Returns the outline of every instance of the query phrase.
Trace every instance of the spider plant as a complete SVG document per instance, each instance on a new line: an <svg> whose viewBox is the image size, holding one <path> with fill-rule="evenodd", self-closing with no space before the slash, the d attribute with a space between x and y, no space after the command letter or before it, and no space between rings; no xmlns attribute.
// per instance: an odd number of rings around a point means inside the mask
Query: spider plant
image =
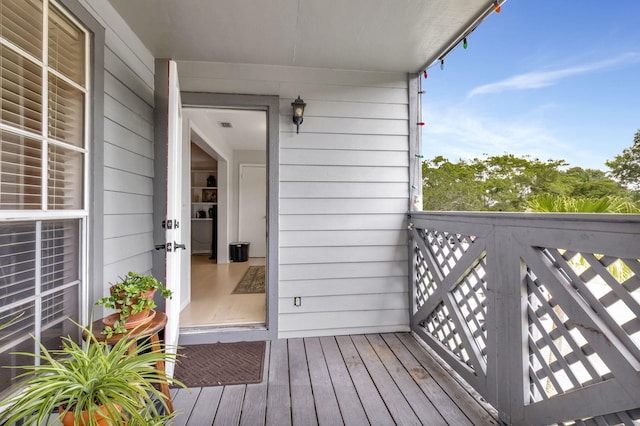
<svg viewBox="0 0 640 426"><path fill-rule="evenodd" d="M0 415L0 424L9 424L21 420L27 425L36 424L50 424L60 419L68 412L73 413L73 425L121 424L148 425L151 419L163 419L153 402L157 398L167 411L166 396L154 386L167 381L166 375L155 367L157 362L175 361L176 355L164 351L154 352L148 339L141 341L123 338L111 346L97 339L89 329L80 326L86 337L83 346L68 338L62 338L62 349L50 350L40 343L40 354L16 353L39 359L37 365L18 366L27 371L17 377L25 379L23 390L1 402L0 406L6 407ZM82 421L83 412L87 413L88 421Z"/></svg>

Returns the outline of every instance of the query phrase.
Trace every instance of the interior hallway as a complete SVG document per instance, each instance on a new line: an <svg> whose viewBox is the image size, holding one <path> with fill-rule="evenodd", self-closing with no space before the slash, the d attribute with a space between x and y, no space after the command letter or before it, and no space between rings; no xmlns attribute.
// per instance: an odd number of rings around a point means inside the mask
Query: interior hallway
<svg viewBox="0 0 640 426"><path fill-rule="evenodd" d="M266 316L266 294L232 294L232 292L249 267L256 265L265 265L265 258L251 258L246 262L237 262L225 264L218 264L209 259L208 255L192 255L191 260L191 301L180 314L180 328L199 327L210 327L247 326L264 325Z"/></svg>

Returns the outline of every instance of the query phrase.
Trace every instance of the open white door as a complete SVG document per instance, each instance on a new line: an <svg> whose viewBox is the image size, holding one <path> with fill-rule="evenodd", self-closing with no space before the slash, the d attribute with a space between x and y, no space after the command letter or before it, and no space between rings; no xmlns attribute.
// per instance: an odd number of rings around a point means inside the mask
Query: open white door
<svg viewBox="0 0 640 426"><path fill-rule="evenodd" d="M174 293L172 299L167 300L165 309L168 319L165 331L165 342L174 352L178 343L179 333L179 320L181 300L180 290L181 262L181 250L186 248L181 241L181 178L182 138L182 118L181 103L176 61L168 61L168 71L167 164L167 192L165 237L166 245L165 253L166 259L165 285ZM174 367L173 363L167 363L166 368L168 376L173 376Z"/></svg>

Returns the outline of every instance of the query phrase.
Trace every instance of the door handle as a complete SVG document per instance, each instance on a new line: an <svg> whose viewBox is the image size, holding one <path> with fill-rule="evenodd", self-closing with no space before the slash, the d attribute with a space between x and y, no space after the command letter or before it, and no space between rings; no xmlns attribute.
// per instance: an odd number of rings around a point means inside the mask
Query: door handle
<svg viewBox="0 0 640 426"><path fill-rule="evenodd" d="M174 246L175 250L180 249L186 249L186 245L184 244L180 244L176 242L174 242Z"/></svg>
<svg viewBox="0 0 640 426"><path fill-rule="evenodd" d="M161 250L163 249L168 252L172 252L173 250L173 245L170 241L169 243L157 245L155 247L156 250Z"/></svg>

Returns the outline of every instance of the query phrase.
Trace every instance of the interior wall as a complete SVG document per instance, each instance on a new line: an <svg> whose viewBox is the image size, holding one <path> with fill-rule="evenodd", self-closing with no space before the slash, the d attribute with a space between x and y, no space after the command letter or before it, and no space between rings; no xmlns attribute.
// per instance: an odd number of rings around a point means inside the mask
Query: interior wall
<svg viewBox="0 0 640 426"><path fill-rule="evenodd" d="M279 301L278 334L279 338L355 333L405 331L409 329L406 215L409 198L409 149L408 76L403 73L381 73L272 66L178 61L182 89L187 92L232 93L279 96L280 100L279 167L279 199L270 201L279 203ZM297 135L291 120L291 103L299 94L307 103L304 121ZM292 300L296 295L302 298L301 306L295 307Z"/></svg>
<svg viewBox="0 0 640 426"><path fill-rule="evenodd" d="M266 164L266 143L265 145L265 151L245 150L235 151L233 166L231 189L232 199L231 219L230 223L231 229L231 238L234 242L239 240L239 225L238 221L239 215L239 188L240 164Z"/></svg>
<svg viewBox="0 0 640 426"><path fill-rule="evenodd" d="M218 170L217 181L218 189L217 193L218 201L218 244L217 251L218 255L217 262L221 264L229 263L229 254L228 245L232 238L232 225L230 221L232 217L232 200L231 196L232 178L232 169L229 164L233 162L234 152L223 140L213 137L216 133L209 128L210 123L198 119L197 109L183 108L183 126L188 126L192 135L190 140L195 143L208 154L218 161ZM183 197L183 203L190 203L190 199L186 194L190 194L190 182L189 190ZM190 145L183 140L183 148Z"/></svg>

